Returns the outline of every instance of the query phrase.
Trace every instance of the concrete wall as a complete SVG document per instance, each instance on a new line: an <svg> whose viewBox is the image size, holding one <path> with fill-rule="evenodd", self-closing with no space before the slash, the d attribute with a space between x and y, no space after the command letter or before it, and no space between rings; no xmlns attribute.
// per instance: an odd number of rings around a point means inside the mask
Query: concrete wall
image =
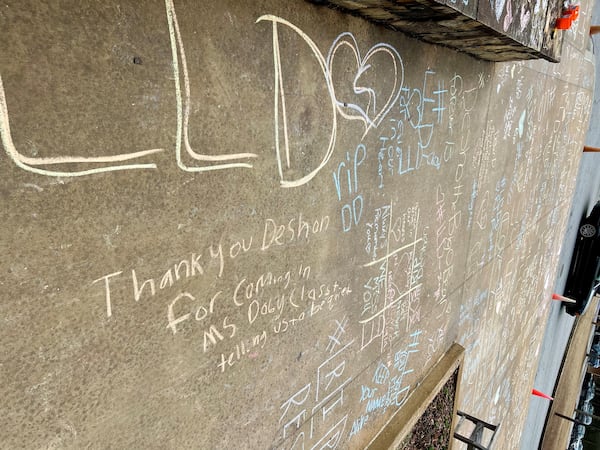
<svg viewBox="0 0 600 450"><path fill-rule="evenodd" d="M556 178L539 191L533 162L570 170L554 152L564 130L545 133L549 144L539 160L520 151L498 151L502 142L522 142L522 149L533 145L534 117L546 115L555 96L542 82L517 92L530 103L526 115L514 110L496 123L487 118L490 95L502 97L516 72L507 70L490 83L495 66L455 52L423 44L357 18L301 1L224 2L50 2L19 1L0 4L0 129L4 154L1 164L0 355L1 434L5 448L279 448L364 447L456 338L460 327L476 327L476 321L460 311L464 280L494 259L507 243L539 236L525 233L521 221L539 222L545 195L568 198L568 185ZM504 196L511 197L511 222L502 212ZM572 97L565 107L580 107L588 100ZM509 179L492 173L505 166Z"/></svg>

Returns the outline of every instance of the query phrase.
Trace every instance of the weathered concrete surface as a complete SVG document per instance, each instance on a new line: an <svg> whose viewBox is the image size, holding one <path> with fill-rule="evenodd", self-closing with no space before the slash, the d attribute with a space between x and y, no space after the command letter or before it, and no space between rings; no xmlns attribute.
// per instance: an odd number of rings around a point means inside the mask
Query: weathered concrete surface
<svg viewBox="0 0 600 450"><path fill-rule="evenodd" d="M363 448L455 340L466 348L459 408L491 422L502 422L497 448L517 448L525 417L566 218L591 103L593 65L585 50L588 3L583 3L579 27L568 33L561 65L538 62L496 65L414 40L338 12L303 2L207 2L200 5L157 1L93 4L13 1L0 4L0 127L3 151L0 182L1 213L0 398L2 446L82 448L309 448L327 443L342 448Z"/></svg>

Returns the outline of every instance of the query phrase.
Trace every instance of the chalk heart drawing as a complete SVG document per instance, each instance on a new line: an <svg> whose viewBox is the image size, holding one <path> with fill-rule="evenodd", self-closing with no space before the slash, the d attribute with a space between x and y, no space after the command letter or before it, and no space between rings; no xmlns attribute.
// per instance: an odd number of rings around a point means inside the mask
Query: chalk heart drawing
<svg viewBox="0 0 600 450"><path fill-rule="evenodd" d="M326 59L312 39L299 28L285 19L272 15L264 15L257 19L257 23L266 21L272 23L273 37L274 81L274 120L276 158L282 187L297 187L307 183L326 165L332 156L336 141L338 115L350 120L357 120L362 122L364 126L363 138L373 128L378 126L399 98L404 79L404 69L401 57L391 45L384 43L377 43L362 57L354 36L349 32L342 33L333 41ZM327 148L321 152L321 161L311 170L303 167L304 175L294 179L286 179L284 172L292 167L292 153L298 151L293 144L290 129L284 85L282 60L279 37L279 25L295 33L309 48L318 64L330 98L332 110L331 129ZM333 80L344 81L344 72L335 75L334 62L339 57L342 64L348 61L343 57L351 57L356 70L349 87L343 83L339 87L343 97L347 91L351 98L337 98ZM384 82L380 82L383 86L370 86L368 81L375 78L376 70L386 70L378 74L385 74L385 81L392 80L390 86L386 86ZM362 100L363 96L367 99L366 106Z"/></svg>
<svg viewBox="0 0 600 450"><path fill-rule="evenodd" d="M522 5L521 7L520 20L520 31L523 32L527 26L531 18L531 14L529 10L530 9L526 9L526 5Z"/></svg>
<svg viewBox="0 0 600 450"><path fill-rule="evenodd" d="M363 137L373 128L377 128L378 126L398 100L404 81L404 69L402 60L395 48L385 43L379 43L370 48L367 53L363 56L360 51L356 40L351 33L345 32L338 36L330 48L327 59L327 67L331 78L332 90L338 112L345 118L349 120L358 120L364 123L365 129ZM345 67L337 61L346 62L347 58L353 58L356 68L350 88L342 85L350 81L341 73L337 73L333 66ZM369 85L369 78L373 79L373 71L386 72L386 82L391 76L391 83L385 83L381 86Z"/></svg>

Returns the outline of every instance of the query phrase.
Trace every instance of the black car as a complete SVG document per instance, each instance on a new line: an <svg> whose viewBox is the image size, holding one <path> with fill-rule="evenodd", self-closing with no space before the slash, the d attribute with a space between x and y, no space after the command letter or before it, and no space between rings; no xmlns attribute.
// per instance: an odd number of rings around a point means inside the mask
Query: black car
<svg viewBox="0 0 600 450"><path fill-rule="evenodd" d="M589 301L600 289L600 200L594 207L590 215L583 219L580 225L569 272L567 279L564 295L576 301L576 304L567 304L566 308L566 312L572 315L582 314L585 310Z"/></svg>

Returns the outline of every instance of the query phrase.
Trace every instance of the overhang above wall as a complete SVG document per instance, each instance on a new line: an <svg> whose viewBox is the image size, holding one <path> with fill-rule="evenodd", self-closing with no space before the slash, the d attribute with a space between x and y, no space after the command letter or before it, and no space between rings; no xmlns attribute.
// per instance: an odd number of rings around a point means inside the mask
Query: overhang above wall
<svg viewBox="0 0 600 450"><path fill-rule="evenodd" d="M310 0L314 3L326 5L356 15L405 33L427 42L451 47L484 60L495 61L505 61L543 58L552 62L559 62L562 46L562 38L564 31L555 30L555 21L559 17L562 7L562 2L555 0L543 0L535 2L531 0L356 0Z"/></svg>

